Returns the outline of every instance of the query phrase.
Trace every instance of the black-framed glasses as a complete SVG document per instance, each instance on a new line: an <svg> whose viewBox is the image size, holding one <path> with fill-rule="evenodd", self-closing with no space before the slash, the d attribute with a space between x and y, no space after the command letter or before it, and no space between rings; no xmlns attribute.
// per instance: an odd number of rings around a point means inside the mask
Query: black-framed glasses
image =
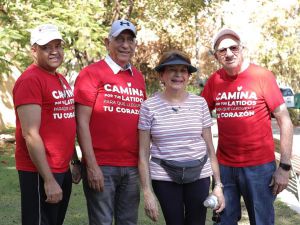
<svg viewBox="0 0 300 225"><path fill-rule="evenodd" d="M240 53L239 52L241 48L241 46L239 45L233 45L231 46L230 46L226 48L221 48L216 50L216 51L219 55L224 56L228 53L227 52L228 49L234 54Z"/></svg>

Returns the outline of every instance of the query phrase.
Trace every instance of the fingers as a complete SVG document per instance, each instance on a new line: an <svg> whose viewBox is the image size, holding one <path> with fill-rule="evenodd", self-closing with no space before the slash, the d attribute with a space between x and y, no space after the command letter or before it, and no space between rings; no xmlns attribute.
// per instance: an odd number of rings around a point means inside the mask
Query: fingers
<svg viewBox="0 0 300 225"><path fill-rule="evenodd" d="M273 195L276 195L283 191L283 190L287 188L289 179L289 172L283 170L279 167L275 172L273 175L272 180L269 186L271 186L273 185L272 191Z"/></svg>
<svg viewBox="0 0 300 225"><path fill-rule="evenodd" d="M53 204L57 203L61 201L63 197L63 194L60 188L60 191L56 192L52 192L45 195L47 196L46 201L47 203L51 203Z"/></svg>
<svg viewBox="0 0 300 225"><path fill-rule="evenodd" d="M46 200L47 203L57 203L61 201L63 197L63 193L61 188L57 182L53 179L48 182L48 181L44 183L44 187L46 196L47 197Z"/></svg>
<svg viewBox="0 0 300 225"><path fill-rule="evenodd" d="M148 217L153 221L155 222L158 221L159 216L158 207L156 206L154 206L150 208L145 208L145 212Z"/></svg>
<svg viewBox="0 0 300 225"><path fill-rule="evenodd" d="M71 172L72 174L72 181L74 184L78 184L80 182L81 178L81 167L78 165L74 165Z"/></svg>
<svg viewBox="0 0 300 225"><path fill-rule="evenodd" d="M272 190L273 195L276 195L283 191L285 188L286 190L287 185L283 185L281 184L282 185L276 184L275 184Z"/></svg>
<svg viewBox="0 0 300 225"><path fill-rule="evenodd" d="M93 168L94 169L88 168L87 169L87 176L89 187L95 190L95 191L102 192L104 189L104 178L101 170L98 165L97 167Z"/></svg>
<svg viewBox="0 0 300 225"><path fill-rule="evenodd" d="M225 201L224 201L220 203L219 204L217 209L214 210L218 213L222 212L225 207Z"/></svg>

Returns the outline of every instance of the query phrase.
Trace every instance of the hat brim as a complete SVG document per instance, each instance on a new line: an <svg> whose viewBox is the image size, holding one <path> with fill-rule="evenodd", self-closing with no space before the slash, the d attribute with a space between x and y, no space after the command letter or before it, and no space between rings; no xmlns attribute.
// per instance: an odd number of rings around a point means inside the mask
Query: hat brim
<svg viewBox="0 0 300 225"><path fill-rule="evenodd" d="M197 68L196 68L187 62L181 59L174 59L176 60L172 60L168 62L166 62L155 67L154 70L158 72L159 72L163 71L164 67L171 65L186 65L188 69L189 74L190 73L193 73L197 71Z"/></svg>

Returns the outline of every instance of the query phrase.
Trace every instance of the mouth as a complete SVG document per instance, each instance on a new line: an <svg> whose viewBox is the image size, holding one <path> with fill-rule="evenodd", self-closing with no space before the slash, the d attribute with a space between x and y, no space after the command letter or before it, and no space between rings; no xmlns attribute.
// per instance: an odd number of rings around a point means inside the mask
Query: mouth
<svg viewBox="0 0 300 225"><path fill-rule="evenodd" d="M125 55L130 55L132 53L129 51L119 51L120 54Z"/></svg>
<svg viewBox="0 0 300 225"><path fill-rule="evenodd" d="M173 79L171 79L171 82L178 84L180 84L184 82L183 80Z"/></svg>
<svg viewBox="0 0 300 225"><path fill-rule="evenodd" d="M54 62L59 62L61 59L61 57L57 56L50 56L49 59L49 61Z"/></svg>

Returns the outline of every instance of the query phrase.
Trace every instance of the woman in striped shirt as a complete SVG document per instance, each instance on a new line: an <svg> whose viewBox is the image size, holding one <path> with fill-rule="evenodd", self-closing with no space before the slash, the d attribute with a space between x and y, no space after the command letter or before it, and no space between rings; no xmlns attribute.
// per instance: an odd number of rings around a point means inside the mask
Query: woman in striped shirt
<svg viewBox="0 0 300 225"><path fill-rule="evenodd" d="M187 92L186 89L190 74L198 70L191 65L189 57L181 51L174 50L164 53L161 57L158 65L155 69L159 74L160 79L165 87L163 91L155 94L154 96L143 102L140 111L139 126L139 140L140 144L139 165L140 179L144 197L145 211L148 216L154 221L158 221L158 205L155 196L156 195L162 209L164 216L167 225L190 225L195 224L200 225L205 224L206 214L206 208L203 203L209 193L210 180L210 176L214 175L215 185L212 193L217 196L218 204L215 208L216 212L220 212L224 209L225 204L220 177L219 168L214 149L211 132L212 120L205 100L201 97ZM198 175L196 181L179 183L174 181L170 176L165 167L162 166L164 160L174 160L181 163L188 164L198 159L204 159L208 154L208 158Z"/></svg>

